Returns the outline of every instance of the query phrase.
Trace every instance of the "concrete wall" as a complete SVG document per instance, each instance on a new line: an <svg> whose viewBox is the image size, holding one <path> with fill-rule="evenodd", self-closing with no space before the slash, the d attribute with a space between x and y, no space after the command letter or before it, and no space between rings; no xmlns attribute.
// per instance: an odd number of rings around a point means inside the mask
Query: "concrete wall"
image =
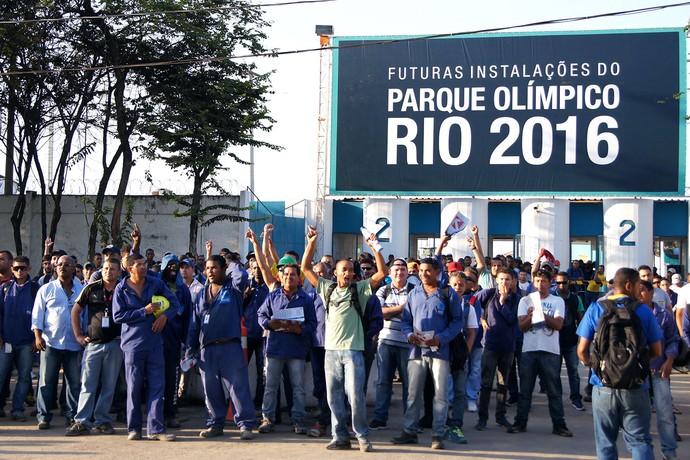
<svg viewBox="0 0 690 460"><path fill-rule="evenodd" d="M140 226L142 233L142 250L153 248L158 261L166 251L181 253L188 251L189 217L174 217L173 212L182 207L160 196L132 196L134 207L133 220ZM69 255L75 255L80 263L85 263L87 254L88 234L93 215L91 205L84 203L81 196L65 196L62 201L62 216L55 239L55 249L64 249ZM44 245L41 228L41 209L40 196L31 194L27 196L26 210L22 224L22 253L30 257L35 273L39 267ZM241 223L224 221L205 228L200 228L198 233L197 252L204 254L205 241L212 240L214 244L214 253L224 246L239 252L244 242ZM10 218L16 201L16 196L0 196L0 222L4 223L5 230L0 233L0 248L16 253ZM223 197L208 197L203 200L203 205L220 204L240 206L239 196L225 196ZM114 197L107 197L105 205L112 206ZM52 215L52 208L48 207L48 226ZM97 250L100 251L100 243L97 239Z"/></svg>

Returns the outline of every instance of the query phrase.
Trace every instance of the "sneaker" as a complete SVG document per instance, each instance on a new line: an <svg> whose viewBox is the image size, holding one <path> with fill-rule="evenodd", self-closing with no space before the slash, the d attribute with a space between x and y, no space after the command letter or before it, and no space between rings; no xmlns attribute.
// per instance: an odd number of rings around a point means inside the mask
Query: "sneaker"
<svg viewBox="0 0 690 460"><path fill-rule="evenodd" d="M478 408L476 402L474 401L469 401L468 404L467 408L468 412L474 413L477 412Z"/></svg>
<svg viewBox="0 0 690 460"><path fill-rule="evenodd" d="M293 429L295 434L301 435L305 435L307 433L307 429L302 422L295 422L293 425Z"/></svg>
<svg viewBox="0 0 690 460"><path fill-rule="evenodd" d="M68 428L72 426L75 422L74 419L66 418L65 421L65 427Z"/></svg>
<svg viewBox="0 0 690 460"><path fill-rule="evenodd" d="M375 419L374 418L369 425L369 429L372 430L379 430L386 429L387 427L387 423Z"/></svg>
<svg viewBox="0 0 690 460"><path fill-rule="evenodd" d="M47 430L51 428L50 422L46 421L40 421L37 426L37 429L42 430Z"/></svg>
<svg viewBox="0 0 690 460"><path fill-rule="evenodd" d="M526 432L526 424L518 422L516 422L508 428L507 432L510 433L519 433Z"/></svg>
<svg viewBox="0 0 690 460"><path fill-rule="evenodd" d="M486 430L487 424L486 420L480 418L475 426L475 430L482 431Z"/></svg>
<svg viewBox="0 0 690 460"><path fill-rule="evenodd" d="M368 439L364 438L359 440L359 448L360 452L364 453L373 451L372 450L372 445L370 441Z"/></svg>
<svg viewBox="0 0 690 460"><path fill-rule="evenodd" d="M467 444L467 440L464 435L460 428L456 427L447 426L445 434L447 439L452 442L463 444Z"/></svg>
<svg viewBox="0 0 690 460"><path fill-rule="evenodd" d="M133 431L128 433L128 440L133 441L142 439L142 435L141 432L137 431Z"/></svg>
<svg viewBox="0 0 690 460"><path fill-rule="evenodd" d="M205 438L211 438L219 436L222 436L224 433L222 428L212 426L204 430L199 433L199 436Z"/></svg>
<svg viewBox="0 0 690 460"><path fill-rule="evenodd" d="M561 426L553 428L552 433L553 434L559 435L565 437L572 437L573 433L564 425Z"/></svg>
<svg viewBox="0 0 690 460"><path fill-rule="evenodd" d="M100 434L110 435L111 434L115 434L115 431L111 423L104 423L95 427L96 431Z"/></svg>
<svg viewBox="0 0 690 460"><path fill-rule="evenodd" d="M156 433L154 434L150 434L146 437L150 440L154 440L167 442L176 440L176 435L167 433Z"/></svg>
<svg viewBox="0 0 690 460"><path fill-rule="evenodd" d="M74 422L69 428L68 427L65 433L65 436L74 436L85 435L89 434L89 430L90 431L88 427L78 422Z"/></svg>
<svg viewBox="0 0 690 460"><path fill-rule="evenodd" d="M583 398L583 401L586 402L592 402L592 399L591 394L585 394Z"/></svg>
<svg viewBox="0 0 690 460"><path fill-rule="evenodd" d="M164 423L167 428L180 428L181 426L181 424L177 419L173 418L167 418Z"/></svg>
<svg viewBox="0 0 690 460"><path fill-rule="evenodd" d="M432 439L431 448L433 449L440 450L445 449L445 444L443 438L444 437L433 436Z"/></svg>
<svg viewBox="0 0 690 460"><path fill-rule="evenodd" d="M418 438L416 434L410 434L404 431L400 435L391 439L392 444L418 444Z"/></svg>
<svg viewBox="0 0 690 460"><path fill-rule="evenodd" d="M274 431L274 425L269 419L265 418L262 421L261 425L259 426L258 431L260 433L270 433Z"/></svg>
<svg viewBox="0 0 690 460"><path fill-rule="evenodd" d="M517 404L518 402L518 397L509 397L506 401L506 406L511 407Z"/></svg>
<svg viewBox="0 0 690 460"><path fill-rule="evenodd" d="M313 426L313 427L308 430L307 435L311 437L315 437L317 438L325 435L327 431L325 426L321 425L318 421Z"/></svg>
<svg viewBox="0 0 690 460"><path fill-rule="evenodd" d="M581 400L576 400L571 403L572 407L579 411L585 411L586 409L584 405Z"/></svg>
<svg viewBox="0 0 690 460"><path fill-rule="evenodd" d="M252 431L253 430L244 429L240 431L240 439L243 440L250 440L254 439L254 435Z"/></svg>
<svg viewBox="0 0 690 460"><path fill-rule="evenodd" d="M27 420L26 415L25 417L24 412L14 412L12 413L11 414L11 420L18 422L26 422Z"/></svg>
<svg viewBox="0 0 690 460"><path fill-rule="evenodd" d="M348 438L348 440L341 441L334 439L331 442L325 446L329 450L347 450L351 449L351 442Z"/></svg>
<svg viewBox="0 0 690 460"><path fill-rule="evenodd" d="M502 417L504 418L497 419L496 422L497 425L500 426L510 429L512 425L511 424L506 417Z"/></svg>

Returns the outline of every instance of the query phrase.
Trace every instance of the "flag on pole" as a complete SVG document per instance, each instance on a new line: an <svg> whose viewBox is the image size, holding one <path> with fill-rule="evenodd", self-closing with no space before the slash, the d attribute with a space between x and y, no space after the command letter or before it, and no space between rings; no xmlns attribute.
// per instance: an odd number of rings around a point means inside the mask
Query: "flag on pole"
<svg viewBox="0 0 690 460"><path fill-rule="evenodd" d="M450 223L445 231L445 235L451 236L465 229L469 222L469 218L465 216L460 212L458 211Z"/></svg>

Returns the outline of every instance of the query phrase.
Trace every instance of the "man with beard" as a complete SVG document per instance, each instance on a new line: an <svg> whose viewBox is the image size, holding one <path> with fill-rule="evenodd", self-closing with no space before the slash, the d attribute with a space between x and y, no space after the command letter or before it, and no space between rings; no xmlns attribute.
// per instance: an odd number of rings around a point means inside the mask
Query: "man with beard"
<svg viewBox="0 0 690 460"><path fill-rule="evenodd" d="M192 304L190 291L179 274L180 263L176 255L168 253L162 259L159 277L176 296L180 306L176 314L170 317L168 323L162 332L164 348L165 370L164 413L165 425L169 428L180 428L180 422L176 419L177 405L177 390L179 382L179 368L182 346L186 341L186 335L189 327Z"/></svg>

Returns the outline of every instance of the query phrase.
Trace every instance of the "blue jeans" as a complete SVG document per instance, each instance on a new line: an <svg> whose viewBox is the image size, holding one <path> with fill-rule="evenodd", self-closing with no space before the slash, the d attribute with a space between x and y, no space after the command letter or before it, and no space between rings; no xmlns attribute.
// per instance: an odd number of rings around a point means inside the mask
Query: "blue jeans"
<svg viewBox="0 0 690 460"><path fill-rule="evenodd" d="M365 373L363 352L356 350L326 350L325 359L325 372L328 402L331 412L331 425L333 439L339 441L349 440L349 433L347 425L347 411L345 405L345 395L351 407L352 425L354 432L359 440L366 439L369 433L366 417L366 402L364 392L364 385Z"/></svg>
<svg viewBox="0 0 690 460"><path fill-rule="evenodd" d="M650 399L647 388L640 388L632 390L620 390L604 387L594 386L592 394L592 404L595 440L598 460L611 460L618 459L618 453L616 443L619 430L623 429L623 435L628 449L632 454L634 460L654 460L652 438L650 433L651 411Z"/></svg>
<svg viewBox="0 0 690 460"><path fill-rule="evenodd" d="M660 373L654 373L651 377L651 382L654 394L653 398L656 414L657 424L657 428L661 445L661 450L665 457L676 457L677 443L675 437L675 429L670 382L670 378L662 378Z"/></svg>
<svg viewBox="0 0 690 460"><path fill-rule="evenodd" d="M472 350L469 361L469 372L467 380L466 389L467 397L468 401L477 402L479 398L479 393L481 385L481 361L484 348L475 346Z"/></svg>
<svg viewBox="0 0 690 460"><path fill-rule="evenodd" d="M561 347L561 354L562 358L565 362L568 378L570 390L570 400L573 402L578 401L582 401L582 396L580 392L580 379L578 370L579 364L579 359L577 355L577 344L569 347Z"/></svg>
<svg viewBox="0 0 690 460"><path fill-rule="evenodd" d="M453 416L450 421L456 427L462 429L463 425L463 419L464 413L467 407L467 401L466 386L468 375L469 362L466 362L463 369L451 373L453 392L452 406L453 410Z"/></svg>
<svg viewBox="0 0 690 460"><path fill-rule="evenodd" d="M391 345L387 343L380 343L378 349L377 356L377 361L379 373L376 389L376 402L374 412L374 418L381 422L387 422L392 393L393 379L397 368L402 382L402 393L403 411L405 412L407 408L408 390L408 378L407 365L409 357L409 346L404 346Z"/></svg>
<svg viewBox="0 0 690 460"><path fill-rule="evenodd" d="M94 420L93 427L112 422L109 412L123 358L122 351L120 347L120 340L116 339L104 344L88 344L84 351L82 361L82 384L75 421L86 426L92 426L91 421L92 415ZM100 384L100 393L95 397Z"/></svg>
<svg viewBox="0 0 690 460"><path fill-rule="evenodd" d="M404 431L410 434L416 434L418 429L419 415L424 405L424 389L427 372L431 372L434 385L432 437L444 437L448 407L448 385L450 373L450 366L447 360L423 356L422 359L408 360L409 393L408 400L408 407L403 417Z"/></svg>
<svg viewBox="0 0 690 460"><path fill-rule="evenodd" d="M4 352L4 347L0 351L0 382L4 382L7 376L11 371L13 362L16 365L18 373L18 380L13 394L12 403L12 413L20 413L24 411L24 401L27 394L31 387L31 371L33 360L33 355L30 344L12 345L12 351L9 353Z"/></svg>
<svg viewBox="0 0 690 460"><path fill-rule="evenodd" d="M50 409L55 404L54 397L58 381L60 367L62 366L67 385L65 418L71 421L76 413L80 387L80 372L79 351L62 350L47 346L45 351L40 353L40 373L37 404L37 420L51 422L53 415Z"/></svg>
<svg viewBox="0 0 690 460"><path fill-rule="evenodd" d="M561 355L542 351L533 351L527 352L523 351L521 356L520 377L520 389L517 412L514 420L522 425L527 423L532 401L532 396L537 376L543 384L547 394L549 412L554 428L565 426L564 411L562 401L562 389L560 377L561 361Z"/></svg>
<svg viewBox="0 0 690 460"><path fill-rule="evenodd" d="M287 365L292 388L293 401L291 411L291 419L293 423L302 423L306 415L305 408L305 396L304 383L305 359L286 359L267 357L265 361L266 369L266 381L262 409L263 416L274 423L277 401L277 393L280 386L282 372L285 365Z"/></svg>

